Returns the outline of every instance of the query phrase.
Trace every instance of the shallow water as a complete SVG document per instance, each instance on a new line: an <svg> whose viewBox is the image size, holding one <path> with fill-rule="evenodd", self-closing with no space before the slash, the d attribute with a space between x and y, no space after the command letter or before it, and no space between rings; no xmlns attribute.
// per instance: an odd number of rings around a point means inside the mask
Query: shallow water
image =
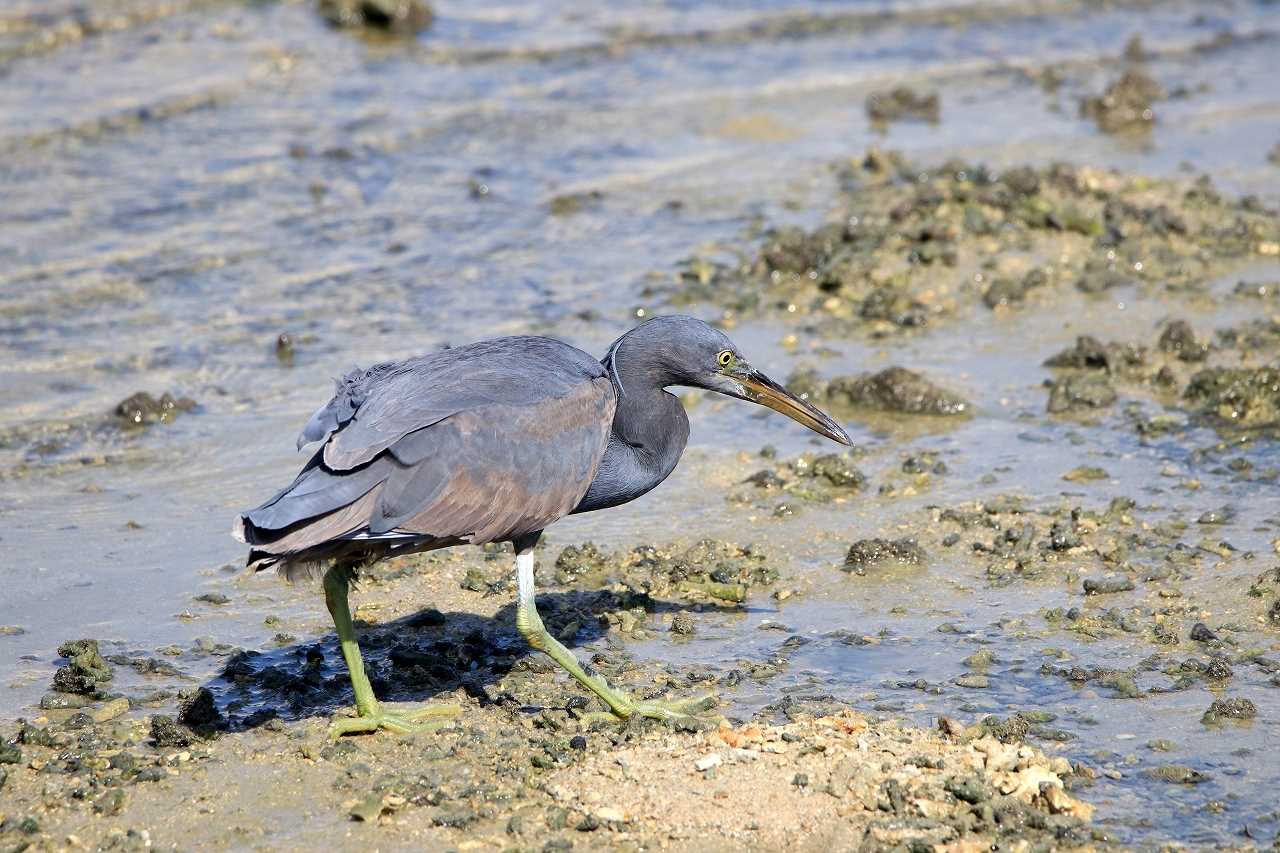
<svg viewBox="0 0 1280 853"><path fill-rule="evenodd" d="M997 166L1062 159L1159 175L1207 172L1221 188L1280 203L1280 172L1265 156L1280 139L1280 100L1272 72L1280 24L1273 4L894 3L600 4L567 11L558 4L439 4L437 26L410 43L363 40L325 27L307 4L120 0L94 10L115 23L81 38L41 39L74 14L71 4L11 4L0 12L0 382L8 404L0 413L0 621L26 630L0 642L0 718L19 716L45 690L59 641L85 634L148 650L205 636L248 646L265 643L264 613L324 614L317 602L258 577L248 606L187 620L193 594L223 588L242 551L227 535L232 514L271 493L299 464L292 437L346 367L513 331L554 333L598 353L641 312L663 308L662 288L681 259L767 223L821 221L835 192L827 164L880 144L928 162L956 155ZM1121 839L1226 842L1267 812L1280 769L1266 755L1280 717L1280 695L1242 665L1232 686L1260 707L1253 725L1224 734L1197 721L1210 698L1195 690L1123 702L1036 677L1031 650L1053 645L1088 663L1128 668L1149 652L1121 641L1028 640L996 622L1016 618L1040 632L1039 608L1070 605L1067 591L1026 585L991 590L943 561L887 581L847 577L834 569L850 539L871 535L913 504L868 499L852 509L746 522L704 486L708 473L732 469L734 453L772 443L788 454L810 446L787 422L705 399L692 408L693 442L685 464L662 489L626 510L570 520L553 530L554 541L668 539L676 519L699 535L766 538L795 553L814 591L777 613L756 610L685 648L701 657L770 656L785 634L755 630L767 617L815 640L793 654L787 675L869 708L888 701L923 720L970 700L981 713L1053 705L1079 737L1064 749L1126 771L1093 790ZM1173 442L1141 444L1116 414L1072 445L1073 424L1044 421L1041 361L1085 330L1105 339L1151 334L1160 318L1181 313L1205 332L1242 316L1116 293L1005 319L982 311L905 343L803 340L796 350L782 345L783 329L757 320L732 331L751 359L781 379L818 344L839 351L820 363L829 375L895 363L928 369L978 402L979 415L953 430L908 440L854 424L859 444L941 449L952 473L917 504L1014 492L1045 502L1075 488L1059 479L1085 455L1104 458L1111 480L1087 488L1089 506L1124 493L1188 517L1230 501L1241 512L1214 535L1269 556L1277 507L1274 486L1231 482ZM1115 76L1115 57L1132 34L1142 33L1152 74L1185 94L1160 104L1158 126L1145 142L1106 137L1076 113L1076 97ZM942 94L942 122L871 128L863 107L868 92L904 80ZM135 434L101 426L114 403L136 390L189 394L199 411ZM1176 759L1214 770L1212 783L1173 792L1129 771L1157 761L1139 747L1156 736L1178 741ZM899 680L947 681L979 641L998 650L991 689L934 695L892 686ZM1198 494L1142 493L1170 464L1207 484ZM1057 93L1047 93L1026 74L1051 62L1070 72ZM821 636L837 628L888 636L876 646L847 646ZM274 337L287 330L298 342L291 367L275 359ZM577 213L552 214L553 198L588 193ZM1274 465L1274 447L1260 443L1241 452ZM773 701L776 681L742 709ZM191 676L206 677L214 663L190 661ZM961 636L936 633L943 621L964 626ZM1253 577L1263 559L1231 569Z"/></svg>

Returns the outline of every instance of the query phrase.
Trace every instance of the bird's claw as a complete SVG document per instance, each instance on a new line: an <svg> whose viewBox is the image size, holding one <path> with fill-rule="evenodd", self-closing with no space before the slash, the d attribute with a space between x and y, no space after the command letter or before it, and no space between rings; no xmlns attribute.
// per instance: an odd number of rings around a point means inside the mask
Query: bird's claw
<svg viewBox="0 0 1280 853"><path fill-rule="evenodd" d="M463 713L461 707L456 705L429 705L421 708L396 711L386 711L379 707L370 713L365 713L352 717L334 717L329 728L329 739L335 741L347 734L367 733L384 730L400 735L406 735L435 731L450 725L453 718Z"/></svg>

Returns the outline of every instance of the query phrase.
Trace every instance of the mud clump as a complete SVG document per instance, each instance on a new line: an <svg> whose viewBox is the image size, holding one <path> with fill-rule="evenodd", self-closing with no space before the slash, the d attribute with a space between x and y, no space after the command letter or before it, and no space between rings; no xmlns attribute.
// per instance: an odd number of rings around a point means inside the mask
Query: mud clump
<svg viewBox="0 0 1280 853"><path fill-rule="evenodd" d="M411 36L424 30L432 24L434 14L431 6L421 0L319 0L317 7L319 14L332 26L347 29L360 29L403 36Z"/></svg>
<svg viewBox="0 0 1280 853"><path fill-rule="evenodd" d="M125 426L142 426L158 423L170 423L181 414L193 411L197 405L195 401L186 397L176 397L166 391L157 399L147 392L138 392L119 402L114 410L115 415Z"/></svg>
<svg viewBox="0 0 1280 853"><path fill-rule="evenodd" d="M842 568L845 572L864 576L869 568L890 561L912 566L922 565L926 558L925 552L914 539L906 538L891 540L880 538L874 538L855 541L850 547L846 555Z"/></svg>
<svg viewBox="0 0 1280 853"><path fill-rule="evenodd" d="M101 685L111 681L113 677L113 670L100 653L98 642L91 638L65 642L58 649L58 654L62 657L67 658L69 662L57 670L53 679L53 687L56 691L73 694L95 694Z"/></svg>
<svg viewBox="0 0 1280 853"><path fill-rule="evenodd" d="M1183 394L1184 398L1197 406L1200 413L1223 425L1246 428L1273 427L1280 425L1280 368L1272 367L1248 368L1226 367L1211 367L1196 373Z"/></svg>
<svg viewBox="0 0 1280 853"><path fill-rule="evenodd" d="M1109 85L1102 94L1082 99L1080 107L1080 116L1092 119L1101 131L1112 134L1141 133L1149 130L1155 121L1154 103L1168 97L1164 87L1141 70L1131 69Z"/></svg>
<svg viewBox="0 0 1280 853"><path fill-rule="evenodd" d="M874 125L883 126L893 122L904 120L918 120L936 124L940 118L940 96L935 93L921 94L906 86L899 86L890 90L875 92L868 96L865 106L867 115Z"/></svg>

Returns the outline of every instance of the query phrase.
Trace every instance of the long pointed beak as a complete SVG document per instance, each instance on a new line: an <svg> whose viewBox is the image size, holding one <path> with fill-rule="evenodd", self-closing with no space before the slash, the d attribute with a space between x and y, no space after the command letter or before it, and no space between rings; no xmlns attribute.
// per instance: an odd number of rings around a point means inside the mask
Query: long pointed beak
<svg viewBox="0 0 1280 853"><path fill-rule="evenodd" d="M734 380L743 387L743 398L781 413L812 430L830 439L845 445L852 445L852 441L841 427L829 416L811 404L793 395L761 372L751 369L747 373L735 376Z"/></svg>

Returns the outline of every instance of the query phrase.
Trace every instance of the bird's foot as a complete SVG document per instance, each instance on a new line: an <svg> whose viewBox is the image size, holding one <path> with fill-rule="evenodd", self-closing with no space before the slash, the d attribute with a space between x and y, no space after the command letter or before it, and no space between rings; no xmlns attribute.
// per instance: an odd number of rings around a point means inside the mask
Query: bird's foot
<svg viewBox="0 0 1280 853"><path fill-rule="evenodd" d="M657 719L679 727L701 728L720 721L720 715L705 715L701 713L714 707L717 703L717 697L711 694L701 696L667 700L628 700L613 711L588 713L581 716L581 722L587 725L598 721L615 722L625 722L634 717Z"/></svg>
<svg viewBox="0 0 1280 853"><path fill-rule="evenodd" d="M367 733L384 730L400 735L405 735L435 731L450 725L453 718L463 713L459 705L430 705L416 709L386 710L380 703L372 712L360 713L355 717L334 716L329 729L329 738L335 741L345 734Z"/></svg>

